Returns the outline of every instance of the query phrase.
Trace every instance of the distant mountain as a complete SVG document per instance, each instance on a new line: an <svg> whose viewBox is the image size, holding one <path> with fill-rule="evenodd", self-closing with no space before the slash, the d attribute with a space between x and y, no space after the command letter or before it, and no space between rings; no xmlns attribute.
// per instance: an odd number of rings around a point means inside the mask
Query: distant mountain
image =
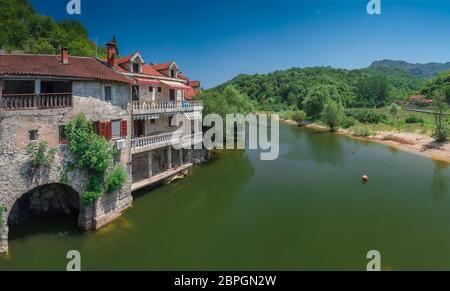
<svg viewBox="0 0 450 291"><path fill-rule="evenodd" d="M430 79L438 75L439 73L450 70L450 62L444 63L438 63L416 64L412 64L404 61L386 60L379 61L375 61L370 67L383 67L399 69L404 71L420 79Z"/></svg>

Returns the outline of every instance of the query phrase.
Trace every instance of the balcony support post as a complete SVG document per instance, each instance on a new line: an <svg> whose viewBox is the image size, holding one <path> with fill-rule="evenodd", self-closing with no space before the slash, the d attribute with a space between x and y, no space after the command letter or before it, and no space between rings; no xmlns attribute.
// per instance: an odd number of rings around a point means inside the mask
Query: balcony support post
<svg viewBox="0 0 450 291"><path fill-rule="evenodd" d="M169 170L172 169L172 148L170 145L167 150L168 158L168 168Z"/></svg>
<svg viewBox="0 0 450 291"><path fill-rule="evenodd" d="M149 151L148 154L148 177L150 180L153 176L152 165L152 151Z"/></svg>

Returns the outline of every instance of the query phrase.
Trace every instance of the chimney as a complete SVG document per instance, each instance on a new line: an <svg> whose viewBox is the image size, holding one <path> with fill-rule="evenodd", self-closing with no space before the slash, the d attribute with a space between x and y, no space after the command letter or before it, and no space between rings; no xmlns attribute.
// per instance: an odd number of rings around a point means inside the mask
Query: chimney
<svg viewBox="0 0 450 291"><path fill-rule="evenodd" d="M110 42L106 44L107 50L107 64L112 67L116 66L115 65L116 53L116 44L112 42Z"/></svg>
<svg viewBox="0 0 450 291"><path fill-rule="evenodd" d="M61 60L62 64L67 65L69 64L69 51L67 47L62 47L61 50Z"/></svg>

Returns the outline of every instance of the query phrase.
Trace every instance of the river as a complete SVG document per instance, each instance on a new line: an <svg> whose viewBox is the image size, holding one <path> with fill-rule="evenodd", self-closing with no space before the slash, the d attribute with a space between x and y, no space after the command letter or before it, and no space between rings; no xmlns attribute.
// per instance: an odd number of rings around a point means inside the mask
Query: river
<svg viewBox="0 0 450 291"><path fill-rule="evenodd" d="M67 250L80 250L83 270L365 270L368 262L366 255L369 250L381 251L383 270L450 269L450 165L394 149L384 145L364 142L323 132L283 125L280 129L280 158L275 161L260 161L258 151L227 151L206 165L195 169L191 176L167 186L136 194L133 208L117 221L96 232L84 233L75 227L74 218L36 218L12 230L9 257L0 258L0 270L65 270ZM364 185L360 179L363 174L369 175L371 181Z"/></svg>

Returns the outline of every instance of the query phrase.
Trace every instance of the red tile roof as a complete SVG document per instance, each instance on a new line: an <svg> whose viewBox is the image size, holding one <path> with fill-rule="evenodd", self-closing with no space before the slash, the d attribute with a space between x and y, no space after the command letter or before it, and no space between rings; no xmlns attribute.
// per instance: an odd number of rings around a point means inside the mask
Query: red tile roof
<svg viewBox="0 0 450 291"><path fill-rule="evenodd" d="M142 74L151 75L149 76L154 76L165 77L165 75L159 72L155 69L153 65L148 65L144 64L143 66L142 64Z"/></svg>
<svg viewBox="0 0 450 291"><path fill-rule="evenodd" d="M60 56L50 55L36 55L14 54L8 54L6 55L0 55L0 76L9 75L32 76L42 76L66 78L95 80L119 82L126 83L130 83L130 80L126 78L97 59L92 57L69 57L69 64L65 65L61 63Z"/></svg>
<svg viewBox="0 0 450 291"><path fill-rule="evenodd" d="M153 68L158 71L168 69L169 67L172 63L172 61L170 62L168 62L160 64L156 64L152 65Z"/></svg>
<svg viewBox="0 0 450 291"><path fill-rule="evenodd" d="M196 81L196 80L193 81L189 80L189 86L194 87L198 87L198 89L201 85L200 81Z"/></svg>
<svg viewBox="0 0 450 291"><path fill-rule="evenodd" d="M192 100L195 94L196 96L197 92L198 91L196 91L191 87L189 87L189 88L185 90L185 99L188 100Z"/></svg>

